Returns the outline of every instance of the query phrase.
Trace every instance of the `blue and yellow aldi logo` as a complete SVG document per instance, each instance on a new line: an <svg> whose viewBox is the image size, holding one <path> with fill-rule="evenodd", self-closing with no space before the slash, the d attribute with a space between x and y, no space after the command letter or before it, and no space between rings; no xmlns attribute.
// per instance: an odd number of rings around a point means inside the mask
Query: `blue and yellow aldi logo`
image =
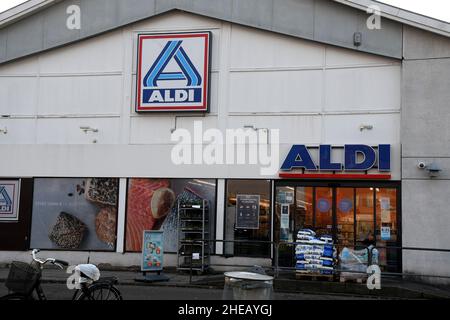
<svg viewBox="0 0 450 320"><path fill-rule="evenodd" d="M138 34L137 98L136 107L136 112L172 112L179 111L188 112L192 111L209 112L209 91L210 53L210 47L211 35L209 31L199 33L161 34Z"/></svg>
<svg viewBox="0 0 450 320"><path fill-rule="evenodd" d="M5 221L17 221L18 219L19 192L20 188L20 180L7 180L5 181L0 181L0 222Z"/></svg>

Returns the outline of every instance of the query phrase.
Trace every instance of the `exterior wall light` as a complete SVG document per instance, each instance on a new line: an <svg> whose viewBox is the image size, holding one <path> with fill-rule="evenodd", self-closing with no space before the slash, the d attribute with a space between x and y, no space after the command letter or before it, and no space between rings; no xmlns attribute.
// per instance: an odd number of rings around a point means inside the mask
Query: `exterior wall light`
<svg viewBox="0 0 450 320"><path fill-rule="evenodd" d="M80 130L84 131L85 135L86 134L89 132L97 133L99 131L98 129L87 126L82 126L81 125Z"/></svg>
<svg viewBox="0 0 450 320"><path fill-rule="evenodd" d="M354 46L358 47L362 45L362 33L360 32L355 32L353 36L353 38Z"/></svg>
<svg viewBox="0 0 450 320"><path fill-rule="evenodd" d="M5 134L5 136L8 132L8 129L5 127L4 129L0 129L0 134Z"/></svg>
<svg viewBox="0 0 450 320"><path fill-rule="evenodd" d="M373 129L373 125L363 124L361 124L359 128L361 132L364 130L371 130Z"/></svg>
<svg viewBox="0 0 450 320"><path fill-rule="evenodd" d="M244 125L243 128L249 130L253 130L257 132L262 131L264 131L266 134L267 139L266 144L269 145L270 145L270 129L268 128L260 128L256 127L253 125Z"/></svg>

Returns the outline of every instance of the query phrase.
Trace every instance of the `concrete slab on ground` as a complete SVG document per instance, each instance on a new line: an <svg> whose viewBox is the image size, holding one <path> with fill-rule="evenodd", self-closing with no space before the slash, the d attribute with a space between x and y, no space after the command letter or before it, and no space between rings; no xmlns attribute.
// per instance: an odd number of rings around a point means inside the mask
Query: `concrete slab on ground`
<svg viewBox="0 0 450 320"><path fill-rule="evenodd" d="M306 295L319 298L321 295L328 296L348 298L352 297L386 299L450 299L450 289L438 287L426 284L394 279L382 279L382 290L369 290L365 284L319 281L295 280L291 275L283 275L274 280L274 290L278 296L284 294L288 297L294 298L300 295ZM224 278L222 274L210 275L204 275L194 276L190 279L189 274L172 272L164 274L170 279L166 282L146 283L136 282L135 278L141 274L135 271L102 271L102 276L107 277L114 276L118 278L121 287L164 287L166 291L170 288L211 290L212 294L214 290L222 292L224 285ZM47 269L43 271L42 282L45 284L65 284L69 275L62 270ZM0 287L4 287L2 283L7 278L9 270L5 268L0 268ZM132 292L139 292L139 289L128 289Z"/></svg>

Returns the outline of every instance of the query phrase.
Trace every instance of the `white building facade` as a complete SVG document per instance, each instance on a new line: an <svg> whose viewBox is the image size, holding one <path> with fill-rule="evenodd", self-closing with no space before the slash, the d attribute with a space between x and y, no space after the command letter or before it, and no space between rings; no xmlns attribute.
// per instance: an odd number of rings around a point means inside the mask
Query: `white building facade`
<svg viewBox="0 0 450 320"><path fill-rule="evenodd" d="M448 249L446 227L450 221L435 205L420 206L435 195L417 190L437 188L441 193L438 203L444 207L448 200L447 157L441 158L439 152L417 153L408 135L427 136L428 127L417 127L418 133L408 119L421 116L411 111L409 93L415 77L421 77L422 70L431 91L442 86L422 65L410 75L420 57L419 49L411 47L432 36L438 52L431 59L442 58L442 69L448 67L449 39L383 18L390 28L393 23L402 26L402 55L385 54L369 49L339 45L338 35L335 43L256 27L259 22L232 21L193 10L173 10L113 28L105 27L98 34L74 41L55 41L54 46L21 56L20 50L10 50L15 44L8 30L15 22L0 29L0 39L6 38L4 59L0 66L0 117L1 182L19 181L18 220L0 222L7 239L0 248L0 262L7 263L14 259L27 259L27 249L39 247L73 263L84 261L122 266L140 266L141 258L138 235L153 225L136 229L140 201L151 201L157 189L152 189L152 183L173 190L178 200L188 193L210 200L210 233L217 242L211 245L211 264L252 264L274 265L274 247L269 242L292 241L300 228L314 228L325 234L332 234L342 246L356 247L369 239L381 247L384 270L410 273L448 275L445 264L450 258L449 254L402 251L399 246ZM203 131L214 128L225 134L227 129L245 129L256 132L273 153L276 144L270 138L275 131L279 131L279 153L276 164L281 167L293 145L306 145L317 164L319 145L332 146L332 162L344 162L343 148L347 145L390 146L390 169L382 176L376 166L363 172L332 171L323 176L306 176L318 172L296 171L303 176L295 178L281 175L282 169L268 175L261 175L261 166L252 164L208 164L177 165L171 160L175 143L170 137L178 129L186 129L194 135L200 123ZM138 34L165 34L211 32L209 113L136 113ZM107 207L99 201L83 202L83 192L89 192L86 181L93 183L91 178L111 179L117 188L109 214L114 215L113 223L105 226L96 217ZM83 222L87 230L78 247L64 247L54 234L60 213L69 211ZM260 197L258 231L236 227L237 195L255 194ZM166 221L163 227L171 244L164 257L166 266L177 266L177 234ZM441 171L436 178L429 178L426 170L417 168L418 162L435 163ZM280 220L281 206L288 204L290 212L289 224L282 226ZM99 230L115 224L114 240L106 241ZM66 8L70 1L63 1L38 10L39 15L55 7ZM356 15L356 9L333 3L345 15ZM17 21L31 21L37 29L41 25L36 14ZM281 263L291 267L287 251L281 253ZM51 17L43 18L44 26L66 17ZM247 246L237 243L223 243L219 240L249 241ZM81 13L95 10L81 1ZM442 101L448 101L443 89L437 93ZM254 16L262 20L266 19L262 9ZM82 21L81 29L95 26ZM439 115L448 120L448 108ZM438 138L449 140L448 130ZM289 230L285 239L280 230L284 228ZM422 232L437 240L420 237ZM295 198L280 200L280 195ZM306 6L311 1L297 1ZM258 245L251 241L267 241ZM450 80L444 75L443 84Z"/></svg>

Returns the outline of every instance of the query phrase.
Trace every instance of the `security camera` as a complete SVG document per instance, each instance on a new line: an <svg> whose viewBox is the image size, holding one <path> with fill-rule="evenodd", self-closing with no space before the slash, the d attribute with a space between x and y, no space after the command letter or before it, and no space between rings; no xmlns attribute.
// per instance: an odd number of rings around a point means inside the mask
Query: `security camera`
<svg viewBox="0 0 450 320"><path fill-rule="evenodd" d="M419 162L418 164L418 168L421 169L425 169L427 166L425 162Z"/></svg>

